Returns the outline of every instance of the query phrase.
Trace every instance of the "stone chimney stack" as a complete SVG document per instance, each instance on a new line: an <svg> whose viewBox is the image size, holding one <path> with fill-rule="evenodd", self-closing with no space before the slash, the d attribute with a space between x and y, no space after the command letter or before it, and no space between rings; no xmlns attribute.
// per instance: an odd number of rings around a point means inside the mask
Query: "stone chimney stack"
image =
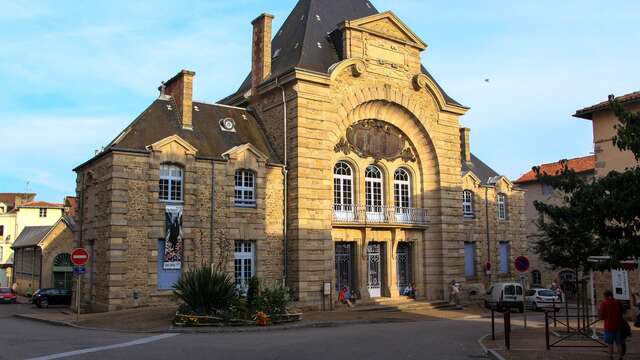
<svg viewBox="0 0 640 360"><path fill-rule="evenodd" d="M182 70L176 75L161 86L160 90L162 95L168 95L173 98L180 114L181 123L183 129L189 130L193 130L193 81L195 74L195 72L187 70Z"/></svg>
<svg viewBox="0 0 640 360"><path fill-rule="evenodd" d="M252 70L251 74L252 94L255 95L257 87L266 79L270 76L271 71L272 35L272 24L274 17L272 14L264 13L252 21L253 29L252 58Z"/></svg>
<svg viewBox="0 0 640 360"><path fill-rule="evenodd" d="M462 161L466 162L470 162L471 160L470 141L470 129L468 128L460 128L460 137L461 151L461 155Z"/></svg>

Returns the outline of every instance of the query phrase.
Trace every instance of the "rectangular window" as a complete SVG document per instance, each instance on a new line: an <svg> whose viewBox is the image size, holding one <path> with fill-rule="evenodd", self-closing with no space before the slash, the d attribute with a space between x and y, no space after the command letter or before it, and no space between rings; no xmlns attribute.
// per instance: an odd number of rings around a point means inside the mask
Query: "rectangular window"
<svg viewBox="0 0 640 360"><path fill-rule="evenodd" d="M183 202L183 170L179 167L171 165L161 165L160 169L159 190L159 198L161 201L172 202Z"/></svg>
<svg viewBox="0 0 640 360"><path fill-rule="evenodd" d="M465 266L465 277L476 277L476 265L475 261L476 249L476 244L472 242L465 242L464 246Z"/></svg>
<svg viewBox="0 0 640 360"><path fill-rule="evenodd" d="M503 194L498 194L497 197L496 201L497 205L497 211L498 219L501 220L506 220L507 218L506 203L506 196Z"/></svg>
<svg viewBox="0 0 640 360"><path fill-rule="evenodd" d="M0 246L0 262L3 262L3 255L4 255L3 253L4 247Z"/></svg>
<svg viewBox="0 0 640 360"><path fill-rule="evenodd" d="M44 218L42 217L47 217L47 209L45 208L40 208L39 211L39 217Z"/></svg>
<svg viewBox="0 0 640 360"><path fill-rule="evenodd" d="M473 203L473 192L466 190L464 191L463 192L463 214L465 218L473 218L474 216Z"/></svg>
<svg viewBox="0 0 640 360"><path fill-rule="evenodd" d="M235 206L242 207L256 207L255 186L255 177L253 172L246 170L238 170L235 175Z"/></svg>
<svg viewBox="0 0 640 360"><path fill-rule="evenodd" d="M234 277L236 286L241 293L245 293L248 288L249 280L255 276L255 243L251 241L235 241L234 260Z"/></svg>
<svg viewBox="0 0 640 360"><path fill-rule="evenodd" d="M499 271L501 274L505 274L509 273L509 265L510 247L509 242L504 242L504 241L499 243L499 252L500 256Z"/></svg>
<svg viewBox="0 0 640 360"><path fill-rule="evenodd" d="M4 235L4 226L2 225L0 225L0 237L3 237Z"/></svg>

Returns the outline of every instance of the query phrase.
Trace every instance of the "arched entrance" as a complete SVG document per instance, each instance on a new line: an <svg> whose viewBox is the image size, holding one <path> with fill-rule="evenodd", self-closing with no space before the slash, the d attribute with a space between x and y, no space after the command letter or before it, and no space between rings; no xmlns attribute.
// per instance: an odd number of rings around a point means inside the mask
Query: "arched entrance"
<svg viewBox="0 0 640 360"><path fill-rule="evenodd" d="M61 253L56 256L54 260L52 270L53 276L52 276L54 288L62 288L70 290L72 288L73 272L73 266L71 260L70 254L66 253Z"/></svg>

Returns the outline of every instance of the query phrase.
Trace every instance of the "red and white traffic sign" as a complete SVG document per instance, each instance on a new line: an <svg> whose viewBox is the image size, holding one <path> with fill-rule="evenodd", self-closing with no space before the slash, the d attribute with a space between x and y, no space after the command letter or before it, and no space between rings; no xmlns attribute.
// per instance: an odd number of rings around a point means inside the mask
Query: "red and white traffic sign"
<svg viewBox="0 0 640 360"><path fill-rule="evenodd" d="M87 250L83 248L77 248L72 251L71 256L71 262L76 266L82 266L86 265L89 259L89 254Z"/></svg>

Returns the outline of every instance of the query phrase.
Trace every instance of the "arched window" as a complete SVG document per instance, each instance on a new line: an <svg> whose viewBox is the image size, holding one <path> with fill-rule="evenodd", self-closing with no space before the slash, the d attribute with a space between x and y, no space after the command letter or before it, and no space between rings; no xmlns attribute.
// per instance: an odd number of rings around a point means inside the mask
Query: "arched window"
<svg viewBox="0 0 640 360"><path fill-rule="evenodd" d="M396 208L411 208L411 199L410 184L411 180L409 172L406 169L400 168L395 171L394 178L394 200Z"/></svg>
<svg viewBox="0 0 640 360"><path fill-rule="evenodd" d="M371 165L365 170L365 185L366 211L369 212L374 212L378 213L383 211L384 202L382 188L383 190L383 182L382 171L378 167Z"/></svg>
<svg viewBox="0 0 640 360"><path fill-rule="evenodd" d="M532 285L542 285L542 279L541 272L537 270L533 270L531 273L531 279Z"/></svg>
<svg viewBox="0 0 640 360"><path fill-rule="evenodd" d="M497 215L499 220L506 220L507 218L507 199L505 194L499 193L496 198L497 210Z"/></svg>
<svg viewBox="0 0 640 360"><path fill-rule="evenodd" d="M337 211L353 211L353 172L351 166L345 162L341 161L336 164L334 168L334 209Z"/></svg>
<svg viewBox="0 0 640 360"><path fill-rule="evenodd" d="M159 200L166 202L183 202L183 169L177 166L168 164L164 164L160 166L159 193Z"/></svg>
<svg viewBox="0 0 640 360"><path fill-rule="evenodd" d="M235 174L235 194L234 198L235 202L235 206L242 207L256 207L255 177L255 175L252 171L243 169L241 170L237 170Z"/></svg>
<svg viewBox="0 0 640 360"><path fill-rule="evenodd" d="M62 253L57 255L54 259L53 264L54 267L72 267L71 257L69 253Z"/></svg>
<svg viewBox="0 0 640 360"><path fill-rule="evenodd" d="M465 218L473 218L474 216L474 194L472 191L468 190L464 190L463 193L463 214Z"/></svg>

